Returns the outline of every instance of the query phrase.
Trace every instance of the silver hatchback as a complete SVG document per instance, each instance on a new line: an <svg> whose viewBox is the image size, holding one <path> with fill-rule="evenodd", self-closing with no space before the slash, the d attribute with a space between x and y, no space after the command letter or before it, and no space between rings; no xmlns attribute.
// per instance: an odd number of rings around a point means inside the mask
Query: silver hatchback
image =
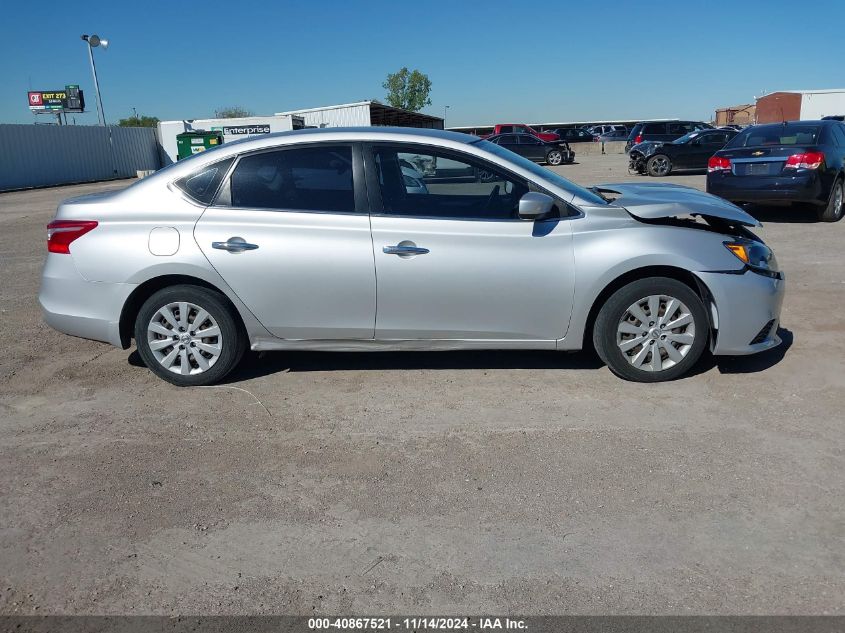
<svg viewBox="0 0 845 633"><path fill-rule="evenodd" d="M497 349L577 350L591 345L615 374L632 381L656 381L676 378L689 370L708 346L714 354L752 354L778 345L777 328L785 282L771 251L747 228L758 223L735 205L696 190L675 185L607 185L587 190L488 141L457 133L415 129L355 128L298 131L231 143L171 165L121 191L63 201L48 228L48 251L40 297L47 323L59 331L128 348L133 338L145 363L155 374L176 385L202 385L220 381L236 367L245 350L326 350L335 351Z"/></svg>

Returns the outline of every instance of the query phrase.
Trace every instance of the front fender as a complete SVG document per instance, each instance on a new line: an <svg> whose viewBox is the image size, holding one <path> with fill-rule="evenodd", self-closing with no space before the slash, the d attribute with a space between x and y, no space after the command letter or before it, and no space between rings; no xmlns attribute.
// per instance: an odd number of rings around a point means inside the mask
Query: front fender
<svg viewBox="0 0 845 633"><path fill-rule="evenodd" d="M632 220L612 230L591 230L578 232L573 236L576 278L572 317L566 337L558 341L558 349L580 349L592 308L604 290L621 277L646 269L675 269L692 275L701 280L699 273L706 271L742 270L742 264L722 244L727 236L692 228L648 225Z"/></svg>

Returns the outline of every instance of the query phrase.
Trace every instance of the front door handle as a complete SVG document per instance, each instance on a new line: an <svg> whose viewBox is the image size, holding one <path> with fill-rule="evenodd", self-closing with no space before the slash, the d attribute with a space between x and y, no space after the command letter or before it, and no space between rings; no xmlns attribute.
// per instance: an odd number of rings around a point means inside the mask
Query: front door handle
<svg viewBox="0 0 845 633"><path fill-rule="evenodd" d="M236 237L230 237L226 242L212 242L212 248L220 250L225 250L231 253L238 253L249 250L257 250L259 245L246 242L242 237Z"/></svg>
<svg viewBox="0 0 845 633"><path fill-rule="evenodd" d="M396 245L392 246L383 246L383 253L398 255L401 257L409 257L417 255L427 254L430 252L429 249L417 246L411 242L403 241Z"/></svg>

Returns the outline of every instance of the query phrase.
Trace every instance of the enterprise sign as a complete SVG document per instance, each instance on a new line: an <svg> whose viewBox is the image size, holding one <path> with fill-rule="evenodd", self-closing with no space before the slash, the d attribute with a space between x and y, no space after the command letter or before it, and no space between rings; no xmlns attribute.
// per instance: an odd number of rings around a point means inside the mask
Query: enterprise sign
<svg viewBox="0 0 845 633"><path fill-rule="evenodd" d="M270 134L270 124L256 124L258 125L234 126L213 127L212 130L222 130L224 135L243 135Z"/></svg>

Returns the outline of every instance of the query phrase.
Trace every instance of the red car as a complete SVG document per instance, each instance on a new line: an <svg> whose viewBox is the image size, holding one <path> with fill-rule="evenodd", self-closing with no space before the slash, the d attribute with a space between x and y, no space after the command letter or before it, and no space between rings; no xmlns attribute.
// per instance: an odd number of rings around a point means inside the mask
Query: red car
<svg viewBox="0 0 845 633"><path fill-rule="evenodd" d="M495 124L493 133L484 137L502 134L529 134L537 137L545 141L556 141L560 139L558 134L550 132L539 132L527 125L523 124Z"/></svg>

